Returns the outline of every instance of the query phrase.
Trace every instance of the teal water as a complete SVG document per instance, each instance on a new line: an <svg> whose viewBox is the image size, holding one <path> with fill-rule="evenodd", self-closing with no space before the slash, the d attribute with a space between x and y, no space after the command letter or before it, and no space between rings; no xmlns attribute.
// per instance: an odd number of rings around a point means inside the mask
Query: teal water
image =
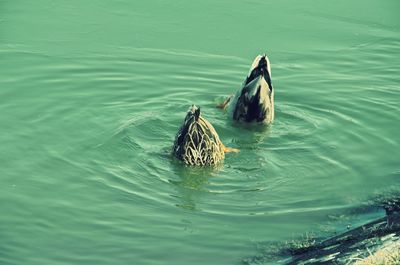
<svg viewBox="0 0 400 265"><path fill-rule="evenodd" d="M372 195L398 186L400 175L400 117L400 2L396 1L237 1L100 1L3 1L0 7L0 264L241 264L242 260L257 253L257 246L284 242L309 231L341 231L349 224L362 223L375 216L347 218L345 223L332 221L329 217L361 204ZM270 128L240 126L230 122L226 114L215 108L216 103L239 88L254 57L265 52L270 56L275 94L275 121ZM214 125L225 145L241 149L240 153L227 155L224 163L216 169L188 168L171 158L170 152L174 137L191 103L201 106L205 117Z"/></svg>

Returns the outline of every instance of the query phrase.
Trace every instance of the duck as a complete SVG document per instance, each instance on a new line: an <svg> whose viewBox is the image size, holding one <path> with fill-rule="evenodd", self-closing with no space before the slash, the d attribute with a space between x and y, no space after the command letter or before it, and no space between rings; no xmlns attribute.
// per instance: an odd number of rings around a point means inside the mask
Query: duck
<svg viewBox="0 0 400 265"><path fill-rule="evenodd" d="M178 159L188 165L205 166L211 166L220 163L225 157L225 153L232 152L239 152L238 149L226 147L221 141L218 134L210 122L202 117L200 108L195 105L192 105L187 112L185 119L176 136L173 146L173 155Z"/></svg>
<svg viewBox="0 0 400 265"><path fill-rule="evenodd" d="M249 72L242 85L235 95L228 98L221 104L216 107L223 109L228 108L228 112L231 118L236 121L249 123L253 122L267 124L271 124L274 119L274 91L271 78L271 69L270 62L266 54L262 55L258 55L254 60L250 68Z"/></svg>

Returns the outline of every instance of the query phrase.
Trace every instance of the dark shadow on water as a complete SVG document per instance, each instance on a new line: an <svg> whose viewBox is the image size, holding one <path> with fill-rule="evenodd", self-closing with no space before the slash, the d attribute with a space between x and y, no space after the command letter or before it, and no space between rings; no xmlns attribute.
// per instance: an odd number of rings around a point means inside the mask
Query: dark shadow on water
<svg viewBox="0 0 400 265"><path fill-rule="evenodd" d="M400 188L390 189L377 194L359 205L341 212L338 216L347 220L362 216L364 220L363 224L353 227L348 225L346 230L346 228L327 235L320 231L311 232L307 232L300 237L284 242L272 242L260 243L256 246L260 254L243 260L243 264L322 264L348 264L357 260L360 260L369 256L385 246L394 245L400 243ZM340 222L339 218L334 220L336 224ZM373 212L375 212L372 220L371 217Z"/></svg>

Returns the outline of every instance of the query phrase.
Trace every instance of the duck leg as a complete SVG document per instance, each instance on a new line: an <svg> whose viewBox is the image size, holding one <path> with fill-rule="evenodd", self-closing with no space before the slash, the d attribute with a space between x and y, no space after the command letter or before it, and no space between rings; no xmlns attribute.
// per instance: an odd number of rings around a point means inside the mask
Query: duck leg
<svg viewBox="0 0 400 265"><path fill-rule="evenodd" d="M240 152L240 150L235 148L226 147L226 146L222 144L223 150L225 153L232 153L230 152L236 153Z"/></svg>
<svg viewBox="0 0 400 265"><path fill-rule="evenodd" d="M223 103L217 105L216 107L224 110L224 108L225 110L231 100L233 96L232 94L231 96L230 96L226 99L225 100Z"/></svg>

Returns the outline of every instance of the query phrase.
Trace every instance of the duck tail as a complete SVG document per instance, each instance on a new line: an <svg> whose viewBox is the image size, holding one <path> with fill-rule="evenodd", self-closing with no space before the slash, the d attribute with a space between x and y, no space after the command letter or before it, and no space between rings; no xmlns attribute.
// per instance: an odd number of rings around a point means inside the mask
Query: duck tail
<svg viewBox="0 0 400 265"><path fill-rule="evenodd" d="M200 107L199 107L195 110L194 114L196 122L197 121L199 120L200 114Z"/></svg>

